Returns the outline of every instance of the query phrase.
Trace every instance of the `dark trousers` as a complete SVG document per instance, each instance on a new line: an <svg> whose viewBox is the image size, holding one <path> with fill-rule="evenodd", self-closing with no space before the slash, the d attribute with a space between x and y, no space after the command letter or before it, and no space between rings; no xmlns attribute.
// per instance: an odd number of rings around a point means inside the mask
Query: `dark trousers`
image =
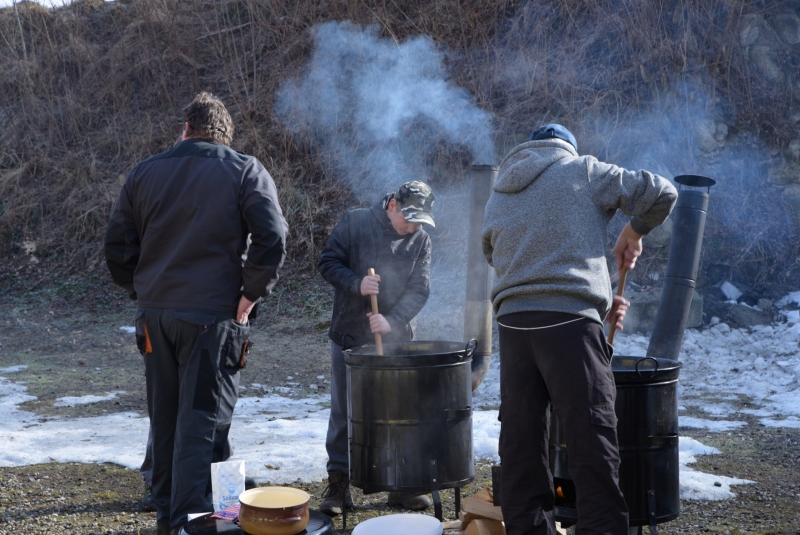
<svg viewBox="0 0 800 535"><path fill-rule="evenodd" d="M145 456L139 470L146 488L152 488L152 431L148 425L148 435L146 447ZM143 325L140 325L141 329L137 334L137 340L139 343L142 355L145 356L143 336L144 338L143 319L139 322ZM148 416L151 412L150 401L148 398Z"/></svg>
<svg viewBox="0 0 800 535"><path fill-rule="evenodd" d="M349 478L348 434L347 392L346 375L346 366L342 346L331 341L331 403L329 420L326 439L326 448L328 455L327 471L341 471Z"/></svg>
<svg viewBox="0 0 800 535"><path fill-rule="evenodd" d="M238 397L238 365L242 345L250 329L233 321L231 314L165 309L140 309L137 313L137 332L146 325L153 351L145 354L148 408L151 423L152 445L152 486L159 524L169 523L173 529L186 523L188 513L212 512L210 465L227 459L230 455L228 436L234 408Z"/></svg>
<svg viewBox="0 0 800 535"><path fill-rule="evenodd" d="M576 488L577 534L627 535L629 529L627 507L619 487L619 457L614 406L616 390L610 365L611 349L605 341L602 325L587 319L567 314L543 312L524 312L504 315L498 318L500 342L501 376L501 429L499 445L502 471L502 510L508 535L555 535L553 506L555 499L549 460L549 429L551 405L563 428L568 455L568 467Z"/></svg>
<svg viewBox="0 0 800 535"><path fill-rule="evenodd" d="M152 487L152 432L149 430L146 448L145 456L139 470L142 476L145 487Z"/></svg>

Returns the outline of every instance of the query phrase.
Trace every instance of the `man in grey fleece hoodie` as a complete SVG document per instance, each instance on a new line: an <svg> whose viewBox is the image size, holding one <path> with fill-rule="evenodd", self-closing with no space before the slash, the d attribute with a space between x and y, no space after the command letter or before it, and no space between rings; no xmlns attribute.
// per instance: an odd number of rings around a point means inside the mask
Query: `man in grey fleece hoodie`
<svg viewBox="0 0 800 535"><path fill-rule="evenodd" d="M613 298L606 258L607 225L618 209L632 218L619 235L614 251L618 267L633 268L642 248L642 236L666 220L678 196L669 180L646 171L629 171L589 156L578 156L576 138L562 125L550 124L536 129L530 141L515 147L501 164L499 175L486 207L483 234L483 252L497 273L492 298L499 327L501 368L500 453L502 464L502 506L507 535L555 535L553 510L555 498L548 457L550 405L564 428L570 474L576 488L577 534L628 534L628 513L618 480L619 457L614 406L616 390L610 366L612 350L604 338L602 319L620 324L628 303L621 298Z"/></svg>

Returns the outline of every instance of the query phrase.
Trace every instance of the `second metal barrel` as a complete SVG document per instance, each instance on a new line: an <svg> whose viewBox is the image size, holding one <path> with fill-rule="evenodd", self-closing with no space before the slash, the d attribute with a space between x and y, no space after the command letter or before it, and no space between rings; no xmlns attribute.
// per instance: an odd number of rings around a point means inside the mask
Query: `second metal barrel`
<svg viewBox="0 0 800 535"><path fill-rule="evenodd" d="M680 514L679 483L677 385L681 363L675 360L621 356L611 359L617 394L615 407L620 458L620 486L629 510L629 525L634 526L653 525L675 519ZM557 520L571 524L576 523L575 490L568 470L568 448L563 439L563 426L570 425L553 417L551 421L550 446L550 463L557 495L555 512Z"/></svg>

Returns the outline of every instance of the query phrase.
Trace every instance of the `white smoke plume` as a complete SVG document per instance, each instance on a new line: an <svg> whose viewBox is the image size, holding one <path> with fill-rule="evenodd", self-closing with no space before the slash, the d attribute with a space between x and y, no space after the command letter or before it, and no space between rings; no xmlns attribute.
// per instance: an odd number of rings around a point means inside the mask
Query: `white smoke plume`
<svg viewBox="0 0 800 535"><path fill-rule="evenodd" d="M372 202L405 182L418 179L429 182L433 174L437 155L443 150L461 154L469 153L474 164L496 164L493 116L478 107L470 93L450 82L444 54L428 36L414 37L402 42L380 36L378 27L335 21L316 25L312 31L314 42L312 54L301 75L283 84L277 96L276 109L278 119L289 132L315 147L327 165L326 171L335 175L362 202ZM447 187L432 185L437 198L434 211L437 227L429 230L434 242L431 298L417 319L416 339L460 340L462 336L465 286L464 269L469 198L464 184L451 178ZM455 169L446 168L444 172L457 173Z"/></svg>
<svg viewBox="0 0 800 535"><path fill-rule="evenodd" d="M313 28L314 48L307 66L299 77L286 82L278 93L276 107L278 118L287 130L319 147L335 173L362 200L370 201L410 180L427 178L429 174L426 164L435 149L443 143L458 149L471 151L475 163L495 164L492 116L478 107L469 93L449 82L443 55L431 39L425 36L411 38L402 43L379 36L377 26L364 27L348 22L331 21Z"/></svg>

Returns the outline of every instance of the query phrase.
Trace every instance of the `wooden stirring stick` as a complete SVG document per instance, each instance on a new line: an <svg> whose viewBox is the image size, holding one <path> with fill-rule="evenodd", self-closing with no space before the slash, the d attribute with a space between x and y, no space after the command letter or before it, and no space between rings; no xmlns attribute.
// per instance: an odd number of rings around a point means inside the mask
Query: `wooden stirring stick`
<svg viewBox="0 0 800 535"><path fill-rule="evenodd" d="M376 346L377 354L381 356L383 355L383 351L382 338L380 333L374 333ZM371 299L372 315L379 315L378 308L377 295L371 294L370 297ZM375 272L374 268L368 268L368 276L374 276Z"/></svg>
<svg viewBox="0 0 800 535"><path fill-rule="evenodd" d="M627 269L621 268L619 271L619 277L618 286L617 290L616 295L621 297L623 294L627 273ZM608 339L609 345L613 345L614 338L616 329L616 319L612 317L612 322L610 328Z"/></svg>

